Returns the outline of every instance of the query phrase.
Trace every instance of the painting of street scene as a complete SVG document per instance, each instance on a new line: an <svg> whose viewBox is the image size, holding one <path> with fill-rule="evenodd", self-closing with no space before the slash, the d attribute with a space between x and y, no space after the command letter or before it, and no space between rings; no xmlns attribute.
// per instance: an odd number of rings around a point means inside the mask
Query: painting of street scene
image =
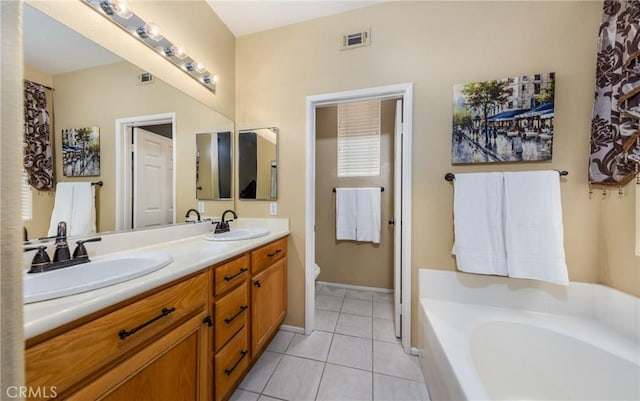
<svg viewBox="0 0 640 401"><path fill-rule="evenodd" d="M555 73L527 75L488 81L454 85L453 108L452 162L456 164L537 161L552 160L554 124L554 107Z"/></svg>
<svg viewBox="0 0 640 401"><path fill-rule="evenodd" d="M63 170L64 176L100 176L100 158L99 127L84 127L86 128L68 129L62 130L62 148Z"/></svg>

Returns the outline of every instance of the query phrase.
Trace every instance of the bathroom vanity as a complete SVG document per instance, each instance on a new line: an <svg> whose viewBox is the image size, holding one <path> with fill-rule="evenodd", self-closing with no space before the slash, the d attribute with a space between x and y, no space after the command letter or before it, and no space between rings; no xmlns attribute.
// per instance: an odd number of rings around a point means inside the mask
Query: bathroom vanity
<svg viewBox="0 0 640 401"><path fill-rule="evenodd" d="M42 399L54 391L59 399L82 400L225 400L229 398L250 367L276 333L286 314L287 306L287 249L288 235L287 231L273 232L265 237L224 246L225 252L210 258L206 250L214 245L198 236L162 247L175 254L174 261L164 273L152 273L166 281L168 277L182 276L26 339L26 386L45 389ZM140 279L95 291L99 299L109 297L109 290L115 294L146 279ZM48 307L54 308L56 302L70 302L60 299L25 306L36 309L41 316ZM196 260L215 260L207 266L178 266ZM83 299L90 303L90 293L74 295L79 303ZM26 313L26 324L33 314ZM205 250L198 254L195 249Z"/></svg>

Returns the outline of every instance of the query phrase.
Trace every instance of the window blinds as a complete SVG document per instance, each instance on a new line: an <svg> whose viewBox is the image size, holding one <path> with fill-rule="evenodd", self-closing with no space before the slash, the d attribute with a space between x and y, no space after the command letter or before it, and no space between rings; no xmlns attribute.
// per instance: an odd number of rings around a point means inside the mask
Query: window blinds
<svg viewBox="0 0 640 401"><path fill-rule="evenodd" d="M27 173L23 169L21 200L22 198L22 220L32 220L32 196L31 187L28 182L28 177Z"/></svg>
<svg viewBox="0 0 640 401"><path fill-rule="evenodd" d="M344 103L338 105L338 177L380 176L380 100L362 102Z"/></svg>

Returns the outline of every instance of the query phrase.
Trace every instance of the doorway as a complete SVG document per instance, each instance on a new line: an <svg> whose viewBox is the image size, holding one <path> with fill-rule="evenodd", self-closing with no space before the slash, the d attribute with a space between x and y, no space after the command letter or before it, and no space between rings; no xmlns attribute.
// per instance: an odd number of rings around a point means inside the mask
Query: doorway
<svg viewBox="0 0 640 401"><path fill-rule="evenodd" d="M125 118L116 120L116 230L137 229L176 223L175 170L175 113L162 114Z"/></svg>
<svg viewBox="0 0 640 401"><path fill-rule="evenodd" d="M397 103L395 120L398 124L391 138L393 154L389 155L392 161L393 177L388 177L390 184L385 198L388 204L382 207L392 207L387 213L392 217L381 221L381 231L387 231L387 242L393 244L393 253L386 258L392 259L393 271L387 273L393 276L396 333L401 339L405 352L410 352L411 336L411 279L410 246L411 222L410 218L411 208L411 159L410 151L412 119L411 115L412 105L412 83L312 96L307 97L307 136L306 207L305 312L305 334L309 335L313 330L315 318L315 284L314 265L317 259L316 254L317 215L316 202L319 190L317 186L316 163L317 157L323 157L317 152L322 151L317 145L317 122L318 112L330 106L348 102L383 100ZM321 210L322 206L318 201L318 206ZM332 197L329 202L335 202Z"/></svg>

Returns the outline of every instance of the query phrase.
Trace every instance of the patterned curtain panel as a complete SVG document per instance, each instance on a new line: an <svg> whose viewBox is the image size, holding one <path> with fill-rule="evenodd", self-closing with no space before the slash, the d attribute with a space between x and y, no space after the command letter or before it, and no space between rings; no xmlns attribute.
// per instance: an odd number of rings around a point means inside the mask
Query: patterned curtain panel
<svg viewBox="0 0 640 401"><path fill-rule="evenodd" d="M54 190L53 152L50 134L50 117L47 110L46 93L44 87L30 81L24 81L25 90L24 97L25 131L24 138L24 167L28 175L29 183L31 186L39 190Z"/></svg>
<svg viewBox="0 0 640 401"><path fill-rule="evenodd" d="M591 182L596 184L611 185L624 185L634 177L640 163L640 36L640 1L605 1L599 35L596 80L596 90L593 111L591 141L591 152L589 168Z"/></svg>

